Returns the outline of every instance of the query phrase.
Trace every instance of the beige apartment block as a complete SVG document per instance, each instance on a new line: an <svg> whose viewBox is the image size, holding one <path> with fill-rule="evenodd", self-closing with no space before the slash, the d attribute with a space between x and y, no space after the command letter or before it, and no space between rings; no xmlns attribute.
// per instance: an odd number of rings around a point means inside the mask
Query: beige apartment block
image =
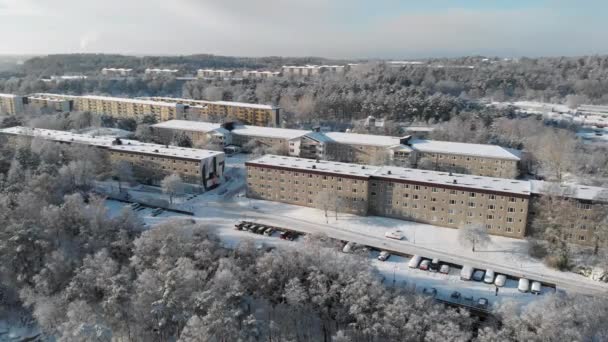
<svg viewBox="0 0 608 342"><path fill-rule="evenodd" d="M27 97L27 103L30 108L38 110L42 112L55 112L66 113L72 111L73 101L65 98L50 97L43 94L39 94L37 95L32 95Z"/></svg>
<svg viewBox="0 0 608 342"><path fill-rule="evenodd" d="M103 68L101 72L103 76L114 77L123 77L132 76L133 72L133 69L129 68Z"/></svg>
<svg viewBox="0 0 608 342"><path fill-rule="evenodd" d="M234 77L235 74L233 70L210 69L209 69L199 69L197 72L197 76L200 78L230 78Z"/></svg>
<svg viewBox="0 0 608 342"><path fill-rule="evenodd" d="M281 108L277 106L225 101L215 101L197 100L178 98L158 97L143 98L152 101L176 103L186 106L185 111L187 116L197 120L215 122L228 122L237 120L243 124L265 127L275 127L280 126Z"/></svg>
<svg viewBox="0 0 608 342"><path fill-rule="evenodd" d="M382 167L268 155L247 163L247 195L252 198L268 200L319 208L319 193L327 192L334 203L339 203L339 211L364 215L368 214L416 221L451 228L461 228L467 225L483 225L490 234L519 238L525 236L530 194L529 182L494 178L394 167Z"/></svg>
<svg viewBox="0 0 608 342"><path fill-rule="evenodd" d="M262 79L267 79L274 78L280 76L280 72L264 71L256 71L246 70L242 72L242 74L243 78Z"/></svg>
<svg viewBox="0 0 608 342"><path fill-rule="evenodd" d="M50 140L58 143L75 144L95 147L102 151L112 163L126 162L131 165L135 175L141 182L158 185L163 178L176 172L186 183L200 185L207 189L217 185L222 181L225 165L225 156L222 152L163 145L143 143L134 140L116 139L105 137L96 137L84 134L78 134L62 131L22 127L12 127L0 130L0 134L11 137Z"/></svg>
<svg viewBox="0 0 608 342"><path fill-rule="evenodd" d="M341 65L306 65L302 66L283 66L282 71L283 75L289 77L308 77L315 76L319 75L323 73L336 74L342 74L345 70L345 66Z"/></svg>
<svg viewBox="0 0 608 342"><path fill-rule="evenodd" d="M24 97L12 94L0 94L0 115L4 114L7 115L13 115L22 114L24 111Z"/></svg>

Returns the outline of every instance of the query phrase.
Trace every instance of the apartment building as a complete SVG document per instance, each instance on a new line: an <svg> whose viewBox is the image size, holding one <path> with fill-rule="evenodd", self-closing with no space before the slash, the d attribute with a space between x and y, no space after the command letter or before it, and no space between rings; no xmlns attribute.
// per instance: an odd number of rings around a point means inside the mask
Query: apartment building
<svg viewBox="0 0 608 342"><path fill-rule="evenodd" d="M265 127L276 127L280 125L281 112L281 108L276 106L225 101L216 101L196 100L179 98L159 97L149 97L144 99L151 101L177 103L185 106L186 118L214 122L223 122L238 121L244 124Z"/></svg>
<svg viewBox="0 0 608 342"><path fill-rule="evenodd" d="M278 77L280 76L280 72L264 71L254 71L246 70L242 72L242 74L243 78L264 79L268 79Z"/></svg>
<svg viewBox="0 0 608 342"><path fill-rule="evenodd" d="M418 139L413 139L406 142L406 145L411 147L414 152L413 161L419 167L442 171L448 171L460 173L467 173L489 177L508 178L515 178L519 176L520 151L505 148L495 145L461 143Z"/></svg>
<svg viewBox="0 0 608 342"><path fill-rule="evenodd" d="M221 124L215 123L187 121L183 120L172 120L151 126L154 135L161 141L170 141L175 137L181 134L185 134L191 140L194 145L204 145L209 143L223 147L230 145L235 145L241 147L245 152L250 152L257 147L268 148L294 156L300 156L300 138L310 131L289 129L243 125L236 125L232 123Z"/></svg>
<svg viewBox="0 0 608 342"><path fill-rule="evenodd" d="M0 94L0 115L15 115L20 114L24 112L24 97L12 94Z"/></svg>
<svg viewBox="0 0 608 342"><path fill-rule="evenodd" d="M154 115L157 121L164 121L183 118L185 105L179 103L164 101L156 101L136 99L113 97L90 95L78 96L54 94L36 94L31 97L39 97L47 99L62 100L71 101L71 109L77 111L88 112L101 115L107 115L119 118L131 118L139 120L148 115Z"/></svg>
<svg viewBox="0 0 608 342"><path fill-rule="evenodd" d="M27 104L30 108L38 110L43 113L48 112L53 112L66 113L71 111L73 104L73 100L58 97L48 96L45 94L35 94L27 97Z"/></svg>
<svg viewBox="0 0 608 342"><path fill-rule="evenodd" d="M172 75L174 76L178 74L180 70L176 69L168 69L152 68L148 68L145 70L145 74L148 75Z"/></svg>
<svg viewBox="0 0 608 342"><path fill-rule="evenodd" d="M568 211L567 222L564 222L568 229L566 234L566 239L573 243L590 246L595 245L597 237L604 238L601 231L598 231L598 224L608 224L606 221L608 212L608 189L599 187L579 185L561 185L549 182L530 180L532 197L531 200L531 208L541 208L537 205L543 196L555 196L563 199L567 201L567 207L562 209ZM532 221L536 213L531 209L530 216Z"/></svg>
<svg viewBox="0 0 608 342"><path fill-rule="evenodd" d="M116 77L123 77L132 76L133 72L133 69L129 68L103 68L101 72L103 76Z"/></svg>
<svg viewBox="0 0 608 342"><path fill-rule="evenodd" d="M232 78L235 76L235 72L232 70L210 69L199 69L197 72L197 77L202 78Z"/></svg>
<svg viewBox="0 0 608 342"><path fill-rule="evenodd" d="M326 193L337 203L340 211L361 215L376 215L414 221L452 228L461 228L467 225L483 225L490 234L519 238L525 236L530 194L529 182L395 167L383 167L268 155L246 163L247 173L247 197L318 208L323 203L319 203L319 193Z"/></svg>
<svg viewBox="0 0 608 342"><path fill-rule="evenodd" d="M345 70L345 66L335 65L307 65L303 66L283 66L282 71L283 75L289 77L289 76L296 77L308 77L320 75L322 73L342 74Z"/></svg>
<svg viewBox="0 0 608 342"><path fill-rule="evenodd" d="M173 173L179 174L185 183L202 185L205 189L214 187L220 183L224 174L225 160L224 153L213 151L144 143L132 140L123 140L106 137L96 137L89 135L52 130L22 127L14 127L0 130L0 134L15 138L16 137L35 138L53 141L58 143L77 144L96 147L103 151L111 163L128 162L132 167L135 175L141 182L158 185L163 178Z"/></svg>

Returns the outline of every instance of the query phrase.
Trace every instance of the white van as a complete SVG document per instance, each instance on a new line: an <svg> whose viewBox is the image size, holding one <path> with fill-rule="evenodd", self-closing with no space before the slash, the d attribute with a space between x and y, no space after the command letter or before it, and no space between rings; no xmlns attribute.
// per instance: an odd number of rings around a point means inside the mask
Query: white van
<svg viewBox="0 0 608 342"><path fill-rule="evenodd" d="M495 283L494 281L495 286L499 287L503 287L505 285L507 278L505 275L501 274L500 274L496 276Z"/></svg>
<svg viewBox="0 0 608 342"><path fill-rule="evenodd" d="M465 264L462 268L460 275L460 279L468 281L471 280L473 273L474 270L472 266L466 265Z"/></svg>
<svg viewBox="0 0 608 342"><path fill-rule="evenodd" d="M418 266L420 263L422 259L422 257L418 255L414 255L410 260L408 263L408 267L411 268L418 268Z"/></svg>
<svg viewBox="0 0 608 342"><path fill-rule="evenodd" d="M519 291L524 293L529 291L529 288L530 284L529 280L524 278L520 278L518 286L518 289Z"/></svg>
<svg viewBox="0 0 608 342"><path fill-rule="evenodd" d="M490 284L494 283L495 274L493 270L491 269L487 269L485 273L484 280L485 283Z"/></svg>
<svg viewBox="0 0 608 342"><path fill-rule="evenodd" d="M536 281L533 281L531 285L531 293L536 294L540 294L542 286L540 282Z"/></svg>

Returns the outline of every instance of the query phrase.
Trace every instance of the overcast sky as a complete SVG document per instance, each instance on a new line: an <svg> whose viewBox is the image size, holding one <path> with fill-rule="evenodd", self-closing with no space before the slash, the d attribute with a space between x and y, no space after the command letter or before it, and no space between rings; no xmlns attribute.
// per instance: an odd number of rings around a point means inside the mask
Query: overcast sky
<svg viewBox="0 0 608 342"><path fill-rule="evenodd" d="M317 56L342 58L405 58L474 55L523 56L540 56L608 54L608 0L309 0L0 0L0 28L3 33L0 54L30 54L96 52L131 54L183 54L206 53L245 56Z"/></svg>

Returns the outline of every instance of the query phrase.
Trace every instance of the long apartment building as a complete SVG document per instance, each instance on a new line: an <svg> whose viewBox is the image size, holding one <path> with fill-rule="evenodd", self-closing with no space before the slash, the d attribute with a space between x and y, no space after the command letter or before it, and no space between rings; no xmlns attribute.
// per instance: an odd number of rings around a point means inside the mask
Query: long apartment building
<svg viewBox="0 0 608 342"><path fill-rule="evenodd" d="M132 166L135 176L142 182L152 184L159 184L164 177L173 173L178 173L185 182L200 185L206 188L214 187L220 183L223 176L225 164L225 155L221 152L164 145L144 143L132 140L122 140L109 137L96 137L84 134L78 134L62 131L22 127L12 127L0 130L0 134L12 137L50 140L58 143L77 144L95 147L105 152L111 163L127 162Z"/></svg>
<svg viewBox="0 0 608 342"><path fill-rule="evenodd" d="M459 228L469 225L483 225L491 234L519 238L525 236L530 195L529 182L396 167L383 167L271 155L247 162L247 197L319 208L319 194L326 193L339 204L340 211L361 215L374 215L414 221L452 228Z"/></svg>
<svg viewBox="0 0 608 342"><path fill-rule="evenodd" d="M235 72L232 70L210 69L199 69L197 72L197 77L202 78L232 78L235 76Z"/></svg>
<svg viewBox="0 0 608 342"><path fill-rule="evenodd" d="M188 118L200 120L204 121L219 122L233 121L237 120L244 124L257 126L270 127L276 127L280 125L281 112L281 108L273 105L254 104L237 102L196 100L179 98L161 97L149 97L145 99L150 101L176 103L186 106L185 111Z"/></svg>
<svg viewBox="0 0 608 342"><path fill-rule="evenodd" d="M280 72L266 71L258 71L246 70L242 72L242 74L243 78L264 79L268 79L272 78L279 77L281 73Z"/></svg>
<svg viewBox="0 0 608 342"><path fill-rule="evenodd" d="M148 75L175 75L179 73L179 70L177 69L170 69L152 68L148 68L145 70L145 74Z"/></svg>
<svg viewBox="0 0 608 342"><path fill-rule="evenodd" d="M227 130L226 125L178 120L173 120L152 126L154 131L165 138L170 135L187 134L195 144L212 139L223 142L223 146L232 144L244 147L247 142L255 141L261 145L270 147L274 145L279 149L286 151L288 156L344 162L383 165L388 164L426 168L449 172L472 174L491 177L516 178L519 174L519 152L494 145L456 143L412 138L349 133L312 131L277 128L268 128L248 126L232 126ZM241 137L248 136L246 140Z"/></svg>
<svg viewBox="0 0 608 342"><path fill-rule="evenodd" d="M103 76L122 77L132 76L133 72L133 69L129 68L103 68L101 72Z"/></svg>
<svg viewBox="0 0 608 342"><path fill-rule="evenodd" d="M35 94L27 97L27 101L28 107L39 110L42 112L57 112L64 113L72 111L72 100L66 98L62 98L54 96L48 96L45 94Z"/></svg>
<svg viewBox="0 0 608 342"><path fill-rule="evenodd" d="M320 75L322 73L342 74L345 70L345 66L341 65L306 65L302 66L283 66L282 71L283 75L289 77L289 76L298 77L307 77Z"/></svg>
<svg viewBox="0 0 608 342"><path fill-rule="evenodd" d="M0 115L4 114L5 115L15 115L20 114L24 112L24 97L12 94L0 94Z"/></svg>
<svg viewBox="0 0 608 342"><path fill-rule="evenodd" d="M58 100L69 101L71 110L77 111L90 112L94 114L107 115L119 118L127 118L140 119L148 115L153 115L159 121L165 121L174 119L183 118L185 105L176 102L162 101L156 101L137 99L114 97L91 95L78 96L55 94L35 94L29 97L38 98L38 105L41 106L47 101L47 106L53 106L52 102Z"/></svg>

